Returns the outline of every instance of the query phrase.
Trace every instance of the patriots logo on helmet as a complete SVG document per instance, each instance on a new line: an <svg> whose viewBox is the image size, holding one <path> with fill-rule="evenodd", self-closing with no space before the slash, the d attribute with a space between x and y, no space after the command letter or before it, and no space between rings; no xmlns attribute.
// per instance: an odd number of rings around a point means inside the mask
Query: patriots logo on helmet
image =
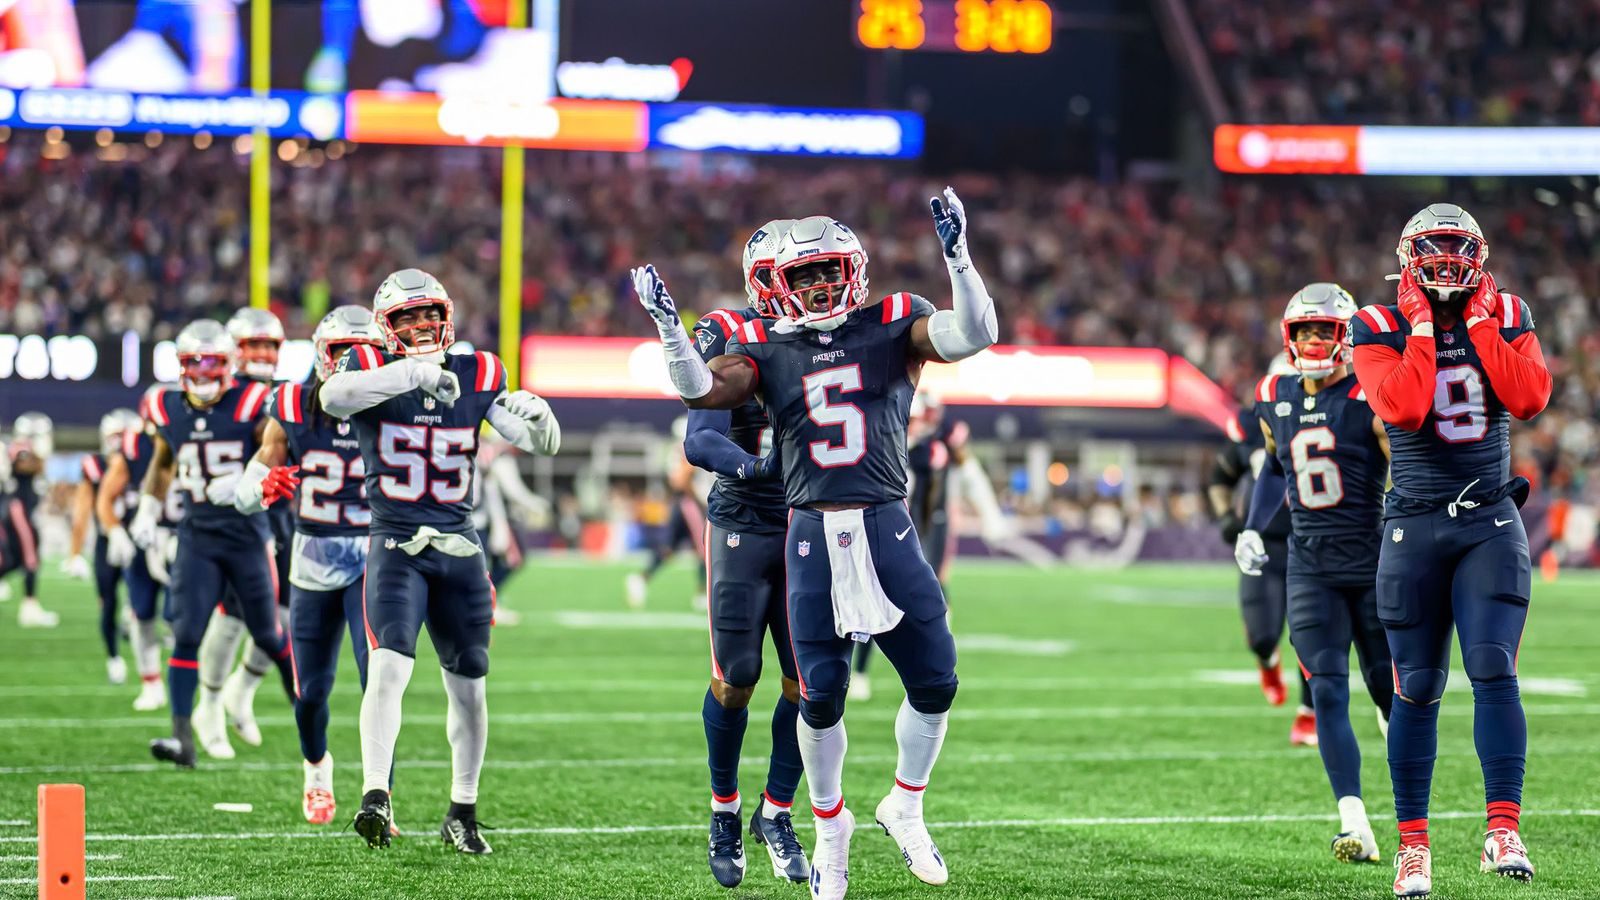
<svg viewBox="0 0 1600 900"><path fill-rule="evenodd" d="M761 243L767 239L769 233L764 229L757 229L750 238L747 243L747 247L752 247Z"/></svg>
<svg viewBox="0 0 1600 900"><path fill-rule="evenodd" d="M810 555L811 545L809 541L800 541L797 545L797 554L802 557L807 557Z"/></svg>
<svg viewBox="0 0 1600 900"><path fill-rule="evenodd" d="M843 549L851 546L852 540L852 534L849 532L841 532L837 534L837 542L839 547Z"/></svg>

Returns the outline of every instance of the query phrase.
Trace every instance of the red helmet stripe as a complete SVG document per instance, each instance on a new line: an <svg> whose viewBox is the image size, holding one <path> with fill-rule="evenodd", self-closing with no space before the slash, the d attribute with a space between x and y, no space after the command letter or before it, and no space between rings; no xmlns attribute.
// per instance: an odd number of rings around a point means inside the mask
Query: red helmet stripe
<svg viewBox="0 0 1600 900"><path fill-rule="evenodd" d="M122 454L126 459L131 460L138 458L137 449L137 444L138 432L133 429L128 429L123 433L122 440Z"/></svg>
<svg viewBox="0 0 1600 900"><path fill-rule="evenodd" d="M98 483L101 479L103 474L99 462L93 454L86 454L83 458L83 470L87 478L93 483Z"/></svg>

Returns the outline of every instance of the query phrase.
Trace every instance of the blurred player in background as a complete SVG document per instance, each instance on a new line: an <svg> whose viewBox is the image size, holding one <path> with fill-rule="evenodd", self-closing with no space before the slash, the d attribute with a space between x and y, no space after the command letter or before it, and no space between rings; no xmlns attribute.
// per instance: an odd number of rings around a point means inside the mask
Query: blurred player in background
<svg viewBox="0 0 1600 900"><path fill-rule="evenodd" d="M792 803L802 771L796 732L800 694L785 606L784 536L788 511L768 417L760 403L752 399L734 410L690 410L683 449L688 462L717 475L706 502L710 524L707 552L712 679L701 707L711 775L710 868L723 887L737 887L745 872L738 772L750 701L762 671L764 640L769 633L781 667L781 686L771 719L771 744L766 785L751 816L751 838L768 849L775 876L805 883L811 871L792 824ZM744 246L743 268L748 304L744 309L713 310L700 319L693 332L696 350L707 361L720 356L741 325L753 320L775 321L779 312L773 291L772 271L776 249L794 220L771 220L755 231Z"/></svg>
<svg viewBox="0 0 1600 900"><path fill-rule="evenodd" d="M1432 891L1427 815L1437 744L1437 719L1449 665L1452 630L1459 636L1462 662L1474 694L1474 739L1484 778L1487 820L1479 870L1530 882L1535 872L1520 837L1520 812L1528 735L1517 676L1517 660L1531 596L1529 543L1519 511L1530 487L1527 478L1510 476L1509 419L1530 419L1545 409L1553 389L1530 311L1521 297L1501 291L1486 266L1489 247L1477 222L1460 206L1437 202L1410 219L1396 248L1401 267L1396 305L1363 307L1354 320L1354 368L1375 412L1384 420L1392 450L1392 490L1387 494L1377 578L1377 606L1392 652L1395 695L1387 740L1400 838L1394 887L1396 897L1421 897Z"/></svg>
<svg viewBox="0 0 1600 900"><path fill-rule="evenodd" d="M317 388L330 377L337 360L354 347L380 348L381 342L370 311L360 306L342 306L327 314L313 333L315 378L307 384L282 383L270 395L266 406L271 417L259 449L246 467L233 503L241 513L252 515L279 505L292 511L291 561L289 566L290 628L296 683L295 715L304 763L303 814L310 824L331 823L337 809L333 791L333 761L327 746L328 698L332 690L343 631L348 627L361 684L365 687L367 655L362 607L370 511L363 495L365 469L358 442L349 423L329 417L317 400Z"/></svg>
<svg viewBox="0 0 1600 900"><path fill-rule="evenodd" d="M798 220L777 249L773 283L784 317L770 324L758 318L742 324L723 354L708 364L699 356L653 266L634 270L635 289L657 325L673 384L691 409L735 409L760 396L779 437L789 515L785 558L788 614L802 696L798 737L816 822L811 888L813 897L831 900L845 896L854 819L843 803L842 776L847 743L843 720L853 641L874 637L905 683L906 695L894 725L899 752L894 785L876 809L876 820L896 842L913 875L928 884L944 884L949 874L923 820L923 795L943 741L956 688L955 649L937 576L909 535L914 528L906 505L905 445L910 402L924 363L965 360L995 343L998 331L994 307L967 251L965 215L958 197L950 189L930 202L954 294L953 309L936 311L926 300L901 292L869 304L865 249L851 229L826 216Z"/></svg>
<svg viewBox="0 0 1600 900"><path fill-rule="evenodd" d="M287 692L293 690L292 659L277 616L269 534L264 515L243 516L232 505L245 461L257 448L266 425L265 402L270 389L259 382L234 381L235 344L221 323L200 319L179 332L176 345L181 374L179 390L161 392L151 403L156 432L152 460L144 480L138 510L127 531L138 545L154 547L167 493L174 486L187 496L171 569L175 642L168 669L173 736L151 741L152 755L190 769L196 764L195 740L211 751L227 746L226 729L213 695L210 718L192 717L199 678L199 648L214 607L225 589L232 588L253 638L276 663Z"/></svg>
<svg viewBox="0 0 1600 900"><path fill-rule="evenodd" d="M1242 574L1239 583L1239 601L1247 645L1257 661L1263 694L1271 706L1283 705L1287 697L1280 648L1287 617L1287 566L1291 511L1282 503L1270 521L1258 531L1266 545L1267 561L1256 575ZM1240 509L1251 495L1251 489L1268 456L1255 412L1246 408L1226 424L1229 441L1215 456L1206 496L1220 525L1222 540L1233 548L1244 525ZM1315 746L1317 742L1314 703L1308 682L1296 667L1299 684L1299 704L1290 730L1291 745ZM1286 356L1280 354L1269 367L1268 378L1298 374Z"/></svg>
<svg viewBox="0 0 1600 900"><path fill-rule="evenodd" d="M690 602L695 609L705 609L707 604L706 527L707 519L704 499L710 490L709 479L686 458L684 448L688 426L688 417L678 417L672 427L674 439L668 464L667 481L669 496L667 520L663 528L658 529L650 549L650 559L643 573L631 573L625 580L626 599L630 608L641 609L648 603L648 585L664 564L682 549L688 549L696 557L698 573L698 590Z"/></svg>
<svg viewBox="0 0 1600 900"><path fill-rule="evenodd" d="M20 414L14 423L12 438L8 448L11 476L4 508L3 540L0 547L0 578L19 568L23 573L23 597L18 616L19 626L26 628L53 628L59 624L59 615L43 608L38 600L39 540L36 513L45 489L45 466L54 450L53 424L49 417L39 411Z"/></svg>
<svg viewBox="0 0 1600 900"><path fill-rule="evenodd" d="M1354 642L1364 683L1378 710L1380 727L1386 731L1392 693L1389 652L1382 624L1378 620L1375 583L1383 493L1388 473L1388 439L1350 368L1349 325L1358 307L1351 296L1335 283L1313 283L1290 299L1282 320L1283 340L1299 376L1268 376L1258 385L1254 415L1269 455L1255 483L1247 524L1236 543L1236 559L1245 575L1259 575L1269 558L1260 530L1278 515L1286 494L1293 518L1287 565L1287 611L1291 641L1315 699L1320 754L1340 812L1342 827L1331 845L1336 858L1345 862L1376 862L1381 857L1361 798L1361 753L1350 721L1349 656Z"/></svg>
<svg viewBox="0 0 1600 900"><path fill-rule="evenodd" d="M491 580L498 590L522 565L524 560L512 515L514 510L517 520L544 524L550 522L553 511L550 503L530 490L522 480L514 447L490 427L481 433L477 465L482 477L474 480L474 502L473 525L488 556ZM515 624L509 617L512 611L500 605L496 615L497 624Z"/></svg>
<svg viewBox="0 0 1600 900"><path fill-rule="evenodd" d="M68 557L62 561L62 572L70 577L83 580L93 577L100 605L99 629L107 654L107 672L110 683L118 685L126 682L127 669L119 651L118 590L122 580L122 565L112 565L107 556L108 531L100 529L95 540L92 565L83 555L83 546L87 538L96 498L111 458L119 452L126 432L140 424L137 415L129 409L116 409L102 416L99 426L100 445L96 452L82 455L81 478L73 493L70 517L70 541Z"/></svg>
<svg viewBox="0 0 1600 900"><path fill-rule="evenodd" d="M360 445L371 517L364 613L370 655L360 720L365 793L352 827L372 847L389 846L391 831L390 773L401 721L401 702L414 667L416 635L426 621L440 664L447 697L447 734L452 750L452 787L440 835L460 853L486 854L492 851L478 830L476 803L488 729L485 683L495 593L471 521L471 487L479 430L485 421L522 451L552 456L560 446L560 428L546 401L526 391L507 392L505 366L492 353L447 354L454 339L453 304L441 283L426 271L406 269L390 274L375 292L374 314L384 347L357 346L346 353L317 393L325 412L337 419L349 419Z"/></svg>

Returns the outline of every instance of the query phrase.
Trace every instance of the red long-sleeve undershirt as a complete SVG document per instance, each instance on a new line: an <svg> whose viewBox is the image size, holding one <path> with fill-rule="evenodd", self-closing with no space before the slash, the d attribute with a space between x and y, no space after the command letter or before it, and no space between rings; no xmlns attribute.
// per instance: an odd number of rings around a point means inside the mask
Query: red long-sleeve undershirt
<svg viewBox="0 0 1600 900"><path fill-rule="evenodd" d="M1469 329L1469 336L1480 357L1487 377L1496 395L1514 417L1523 420L1529 419L1543 411L1552 394L1552 378L1544 359L1538 337L1532 332L1525 332L1509 343L1504 340L1493 319L1479 322Z"/></svg>
<svg viewBox="0 0 1600 900"><path fill-rule="evenodd" d="M1355 371L1374 411L1383 421L1410 432L1420 428L1433 408L1436 373L1435 340L1431 337L1409 335L1403 354L1385 345L1367 344L1354 348ZM1484 371L1497 396L1515 418L1528 419L1542 411L1550 398L1552 383L1536 334L1527 331L1509 343L1503 339L1493 318L1479 322L1468 333L1482 361Z"/></svg>

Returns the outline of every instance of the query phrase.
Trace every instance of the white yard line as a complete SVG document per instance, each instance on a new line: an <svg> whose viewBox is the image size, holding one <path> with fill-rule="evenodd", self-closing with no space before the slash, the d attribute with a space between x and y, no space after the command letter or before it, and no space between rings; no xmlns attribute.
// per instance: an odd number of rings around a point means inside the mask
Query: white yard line
<svg viewBox="0 0 1600 900"><path fill-rule="evenodd" d="M0 855L0 862L37 862L37 854L24 854L22 855ZM85 859L91 861L111 861L123 859L121 854L86 854Z"/></svg>
<svg viewBox="0 0 1600 900"><path fill-rule="evenodd" d="M29 826L33 824L32 820L22 819L8 819L4 820L0 820L0 827L22 827Z"/></svg>
<svg viewBox="0 0 1600 900"><path fill-rule="evenodd" d="M171 881L176 880L176 876L164 875L138 875L96 876L90 875L85 878L85 882L138 882ZM39 878L35 877L29 878L10 878L0 879L0 884L11 885L37 884Z"/></svg>

